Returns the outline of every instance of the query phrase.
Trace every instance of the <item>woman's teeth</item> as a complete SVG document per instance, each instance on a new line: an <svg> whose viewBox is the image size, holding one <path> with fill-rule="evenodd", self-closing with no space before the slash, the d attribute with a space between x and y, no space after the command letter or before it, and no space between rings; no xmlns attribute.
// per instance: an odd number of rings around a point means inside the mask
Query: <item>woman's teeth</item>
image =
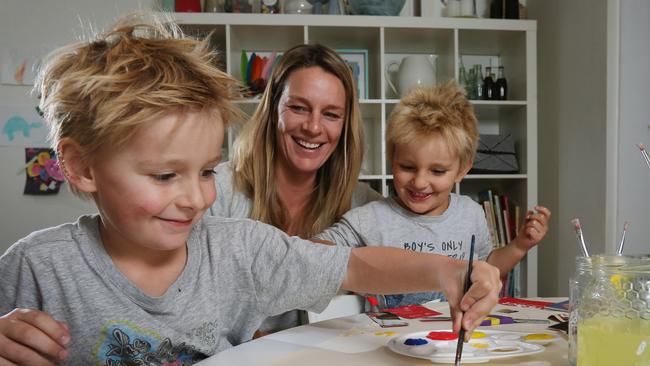
<svg viewBox="0 0 650 366"><path fill-rule="evenodd" d="M315 149L322 145L321 144L315 143L311 143L301 140L296 140L297 143L302 146L309 149Z"/></svg>

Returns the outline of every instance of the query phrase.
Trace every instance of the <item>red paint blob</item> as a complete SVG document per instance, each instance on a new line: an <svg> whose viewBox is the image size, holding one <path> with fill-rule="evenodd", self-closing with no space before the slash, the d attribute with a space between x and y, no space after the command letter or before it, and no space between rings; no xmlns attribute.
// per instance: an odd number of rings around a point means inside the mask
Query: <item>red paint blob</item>
<svg viewBox="0 0 650 366"><path fill-rule="evenodd" d="M455 340L458 338L458 334L452 332L436 331L432 331L425 337L434 340Z"/></svg>

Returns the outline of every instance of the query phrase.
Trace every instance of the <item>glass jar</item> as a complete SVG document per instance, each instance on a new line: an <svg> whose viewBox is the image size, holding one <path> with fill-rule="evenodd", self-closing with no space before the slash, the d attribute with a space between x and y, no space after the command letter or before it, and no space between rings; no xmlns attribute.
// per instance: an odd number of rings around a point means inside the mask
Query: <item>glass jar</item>
<svg viewBox="0 0 650 366"><path fill-rule="evenodd" d="M622 365L650 365L650 256L595 255L588 258L580 257L576 258L576 272L570 283L569 356L570 363L577 366Z"/></svg>

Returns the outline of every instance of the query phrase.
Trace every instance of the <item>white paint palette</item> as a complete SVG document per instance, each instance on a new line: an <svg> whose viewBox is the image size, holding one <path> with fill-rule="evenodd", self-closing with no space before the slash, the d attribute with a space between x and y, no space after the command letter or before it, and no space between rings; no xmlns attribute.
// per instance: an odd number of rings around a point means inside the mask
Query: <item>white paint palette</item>
<svg viewBox="0 0 650 366"><path fill-rule="evenodd" d="M476 330L469 342L463 346L462 363L483 363L495 359L499 359L530 355L543 352L545 348L541 345L559 340L558 336L551 333L528 333L486 330ZM388 348L396 353L412 357L429 360L435 363L454 363L457 343L457 337L450 331L424 331L399 335L389 339Z"/></svg>

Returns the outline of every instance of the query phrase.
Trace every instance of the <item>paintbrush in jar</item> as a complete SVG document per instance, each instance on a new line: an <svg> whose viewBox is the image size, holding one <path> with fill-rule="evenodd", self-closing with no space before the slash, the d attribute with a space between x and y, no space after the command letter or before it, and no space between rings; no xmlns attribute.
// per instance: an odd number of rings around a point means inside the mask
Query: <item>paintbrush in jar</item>
<svg viewBox="0 0 650 366"><path fill-rule="evenodd" d="M622 255L623 250L625 242L626 232L629 226L628 221L625 221L622 235L617 251L617 255Z"/></svg>
<svg viewBox="0 0 650 366"><path fill-rule="evenodd" d="M473 259L475 243L475 235L472 235L471 239L469 259L468 270L466 276L463 295L468 292L471 284L471 275L473 267ZM465 331L462 326L462 318L461 320L461 327L459 331L458 341L457 346L455 357L455 366L459 366L460 364L462 353L465 335Z"/></svg>
<svg viewBox="0 0 650 366"><path fill-rule="evenodd" d="M650 158L646 150L646 145L642 143L637 144L637 146L640 150L648 168L650 168Z"/></svg>
<svg viewBox="0 0 650 366"><path fill-rule="evenodd" d="M579 220L578 218L574 218L571 222L573 226L580 244L584 257L589 257L589 255L586 244L585 243L581 225Z"/></svg>

